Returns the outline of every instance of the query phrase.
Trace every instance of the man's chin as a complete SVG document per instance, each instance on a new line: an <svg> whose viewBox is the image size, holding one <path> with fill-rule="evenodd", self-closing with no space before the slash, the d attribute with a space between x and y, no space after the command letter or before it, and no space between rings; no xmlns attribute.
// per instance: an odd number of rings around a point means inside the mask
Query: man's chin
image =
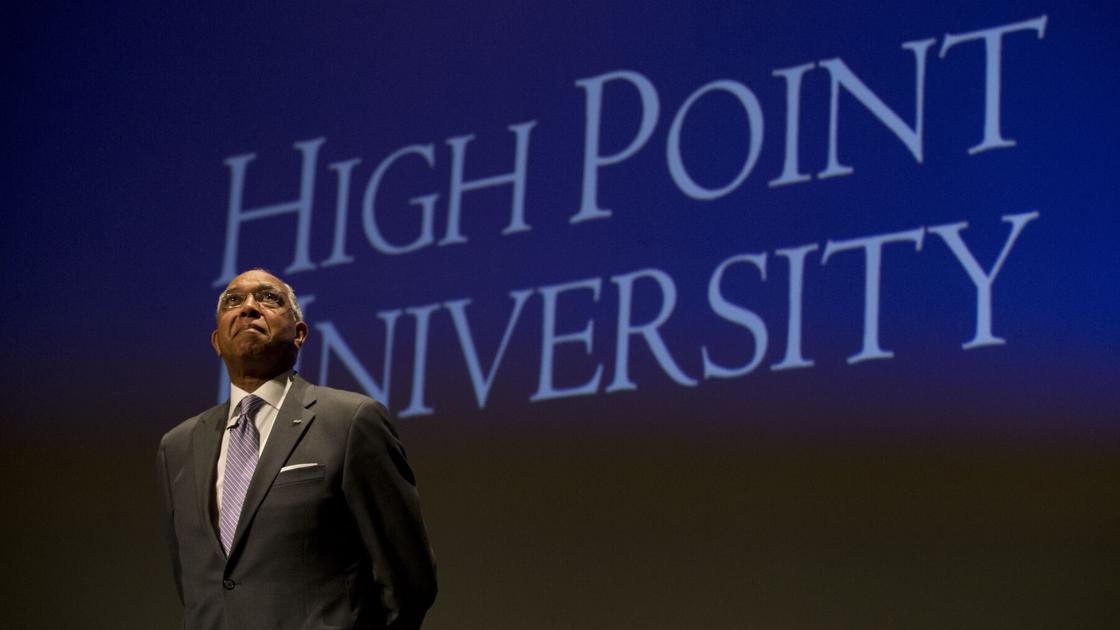
<svg viewBox="0 0 1120 630"><path fill-rule="evenodd" d="M289 368L293 358L285 348L263 343L242 346L234 355L234 360L246 366L252 366L258 370L263 369L267 371L283 371Z"/></svg>
<svg viewBox="0 0 1120 630"><path fill-rule="evenodd" d="M277 354L274 348L272 348L264 338L256 339L243 337L235 343L231 354L235 360L246 361L258 361L271 355Z"/></svg>

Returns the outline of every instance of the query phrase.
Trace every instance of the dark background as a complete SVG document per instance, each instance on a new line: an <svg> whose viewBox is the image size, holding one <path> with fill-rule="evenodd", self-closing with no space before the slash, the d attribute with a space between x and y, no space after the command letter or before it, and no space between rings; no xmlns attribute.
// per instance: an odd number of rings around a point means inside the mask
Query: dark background
<svg viewBox="0 0 1120 630"><path fill-rule="evenodd" d="M531 403L540 363L540 295L527 302L483 409L479 409L447 311L432 315L426 398L435 413L399 419L439 560L440 594L426 628L1096 628L1114 618L1120 496L1117 293L1117 9L1109 3L916 3L885 9L874 3L636 3L631 6L366 2L272 6L35 5L4 19L4 351L0 454L4 467L4 626L23 628L177 628L180 616L157 523L154 455L162 433L217 401L219 366L208 345L225 238L231 156L252 153L245 203L250 208L296 198L300 157L292 143L326 136L318 161L311 259L319 263L331 254L336 198L331 162L361 156L350 194L347 248L355 263L290 274L295 217L244 223L237 267L270 267L308 296L312 338L300 369L312 380L357 390L360 384L337 358L322 362L317 325L332 323L381 385L385 330L377 312L466 298L480 358L489 367L509 316L511 291L591 278L603 282L598 302L576 292L561 314L564 333L594 320L595 347L557 346L557 385L581 384L602 364L603 383L597 395ZM813 368L772 372L785 351L787 268L775 249L968 220L963 237L987 270L1009 233L999 217L1034 210L1041 216L1025 228L993 286L994 331L1007 344L964 351L975 321L975 290L940 238L884 249L880 340L896 358L848 365L861 342L863 265L857 252L807 264L803 346ZM840 158L855 174L771 189L784 157L785 86L772 70L838 57L909 124L913 122L913 57L901 43L936 37L928 56L922 163L848 94L841 94ZM401 241L415 231L411 196L438 191L436 235L445 229L450 137L475 133L466 161L470 179L511 170L514 124L531 120L532 130L526 198L527 233L508 235L509 187L465 193L462 227L470 242L389 258L373 251L360 229L361 193L376 164L404 145L433 143L436 167L404 161L390 173L378 210ZM673 115L692 91L717 78L749 85L766 115L760 162L740 189L714 202L689 199L674 186L665 164L665 138ZM662 111L652 139L635 157L600 172L599 201L612 218L571 225L580 201L585 94L574 82L618 69L639 71L657 85ZM614 375L616 276L653 267L673 277L679 300L662 336L695 388L670 381L641 340L631 340L631 391L603 393ZM710 187L730 180L746 155L743 113L732 100L711 97L692 110L682 146L692 175ZM730 255L769 252L767 280L745 266L728 275L726 292L766 321L771 341L762 366L739 379L701 380L700 346L729 366L751 356L751 337L709 311L706 294L710 272ZM982 131L983 53L977 42L937 55L943 36L1045 16L1046 34L1009 34L1003 45L1002 130L1017 146L969 156ZM813 175L825 168L829 86L825 69L806 73L801 116L801 170ZM626 87L607 91L602 151L618 151L637 130L638 101ZM402 316L388 395L394 412L410 400L412 329ZM634 321L656 314L656 295L640 294Z"/></svg>

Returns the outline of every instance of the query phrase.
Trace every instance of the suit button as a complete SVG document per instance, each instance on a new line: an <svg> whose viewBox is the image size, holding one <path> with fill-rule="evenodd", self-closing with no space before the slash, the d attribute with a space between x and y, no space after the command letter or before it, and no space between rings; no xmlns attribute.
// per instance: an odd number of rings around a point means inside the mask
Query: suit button
<svg viewBox="0 0 1120 630"><path fill-rule="evenodd" d="M224 579L222 585L227 590L233 590L236 586L236 582L231 579Z"/></svg>

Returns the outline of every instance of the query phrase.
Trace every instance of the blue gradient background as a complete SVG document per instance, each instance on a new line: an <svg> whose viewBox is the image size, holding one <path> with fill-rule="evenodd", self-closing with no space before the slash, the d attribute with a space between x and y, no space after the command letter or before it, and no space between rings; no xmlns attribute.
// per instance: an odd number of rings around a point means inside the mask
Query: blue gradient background
<svg viewBox="0 0 1120 630"><path fill-rule="evenodd" d="M442 592L428 624L432 628L891 627L1093 627L1110 613L1105 576L1116 557L1118 454L1118 233L1117 9L1109 3L908 3L902 8L821 3L467 4L414 2L201 7L41 6L8 16L5 29L4 243L5 410L2 420L11 565L4 583L18 627L175 627L178 611L158 536L151 464L159 434L214 402L220 368L208 344L226 226L230 156L253 152L245 200L250 208L296 198L301 157L291 143L326 136L318 161L310 258L319 263L332 253L336 180L327 163L361 156L350 191L348 251L355 263L286 276L302 295L314 295L307 318L332 322L380 383L384 333L376 312L465 298L482 365L489 366L511 310L509 291L596 277L604 283L597 303L584 291L563 297L561 333L595 320L594 347L557 346L557 386L582 384L602 363L604 388L614 376L616 275L652 266L672 276L678 305L661 332L683 371L699 379L704 344L722 364L740 364L753 350L749 335L710 312L705 294L712 269L733 254L770 252L766 282L749 266L728 273L726 293L765 319L771 342L762 366L743 377L680 387L663 374L640 339L631 342L632 391L531 403L540 363L540 295L530 298L483 410L478 409L455 331L444 309L431 320L426 401L436 412L398 422L417 471L441 567ZM1001 215L1040 211L1022 232L993 287L994 331L1007 345L961 350L974 329L975 289L942 241L928 233L922 251L895 244L884 249L880 341L896 358L848 366L862 340L863 254L811 255L805 275L803 349L814 368L771 372L785 350L787 266L774 249L962 221L965 241L987 270L1009 233ZM848 94L841 95L840 158L853 175L770 189L784 158L785 84L771 71L837 56L908 123L913 121L913 57L901 43L929 37L923 163ZM360 196L375 164L403 145L434 143L435 169L407 160L391 170L378 202L386 231L403 240L416 227L405 198L438 191L436 235L444 233L451 136L476 134L467 151L468 179L510 171L514 124L536 119L529 148L525 233L500 236L509 218L509 187L464 193L462 228L470 242L390 258L374 253L360 229ZM711 202L689 199L672 184L664 159L671 116L694 89L722 77L741 81L758 95L766 119L762 153L749 179L733 193ZM580 203L585 95L573 82L617 69L641 71L658 89L662 112L652 139L635 157L600 171L598 198L612 218L570 225ZM709 186L730 180L745 154L744 114L729 98L701 100L687 120L683 150L690 173ZM1046 16L1045 38L1024 31L1004 38L1001 129L1017 146L968 156L983 130L983 51L975 41L936 57L943 35ZM814 174L825 168L829 86L825 69L807 73L801 98L801 171ZM293 255L295 216L244 223L238 265L284 270ZM637 130L638 102L630 88L607 86L602 150L618 151ZM410 398L411 323L399 320L390 399L397 412ZM315 331L300 369L315 381L321 369ZM340 362L331 363L329 385L359 388ZM656 312L638 283L637 322Z"/></svg>

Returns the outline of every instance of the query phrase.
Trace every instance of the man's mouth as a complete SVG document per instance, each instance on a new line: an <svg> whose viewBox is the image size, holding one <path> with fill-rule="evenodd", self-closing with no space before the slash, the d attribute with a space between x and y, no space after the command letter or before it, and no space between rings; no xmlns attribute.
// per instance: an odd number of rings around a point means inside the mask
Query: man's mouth
<svg viewBox="0 0 1120 630"><path fill-rule="evenodd" d="M263 326L256 324L248 324L240 329L238 333L249 332L255 332L263 335L268 334Z"/></svg>

